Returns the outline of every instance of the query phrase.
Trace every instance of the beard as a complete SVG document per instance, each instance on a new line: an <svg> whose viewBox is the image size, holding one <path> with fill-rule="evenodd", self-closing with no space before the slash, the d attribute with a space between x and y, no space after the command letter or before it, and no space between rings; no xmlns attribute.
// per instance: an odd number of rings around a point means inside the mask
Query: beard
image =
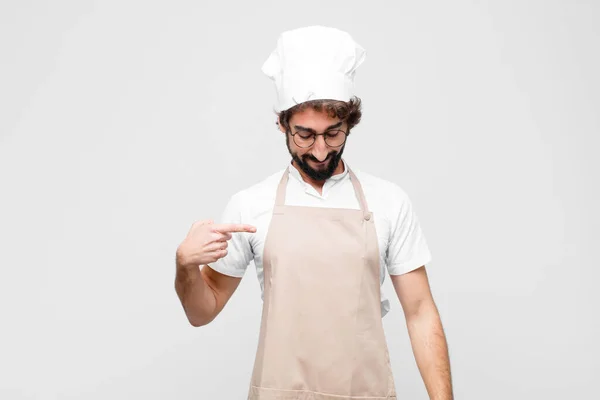
<svg viewBox="0 0 600 400"><path fill-rule="evenodd" d="M329 152L325 160L327 162L322 168L316 169L312 168L308 163L308 159L317 162L320 161L310 154L304 154L301 158L291 150L289 142L289 135L286 135L286 144L289 152L299 168L310 178L317 181L324 181L330 178L337 168L341 160L345 145L338 151L333 151Z"/></svg>

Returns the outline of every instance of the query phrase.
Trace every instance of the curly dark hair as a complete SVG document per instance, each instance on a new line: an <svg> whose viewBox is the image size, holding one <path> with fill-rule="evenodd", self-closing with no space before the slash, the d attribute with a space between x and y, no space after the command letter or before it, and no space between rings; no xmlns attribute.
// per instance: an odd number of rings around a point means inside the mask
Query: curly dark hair
<svg viewBox="0 0 600 400"><path fill-rule="evenodd" d="M277 113L280 124L284 127L286 131L290 131L289 122L294 113L303 111L311 108L315 111L320 112L326 112L330 117L339 119L346 122L348 126L348 135L353 127L359 123L362 117L361 102L360 98L353 96L348 102L333 100L326 100L322 99L309 101L298 104L286 110Z"/></svg>

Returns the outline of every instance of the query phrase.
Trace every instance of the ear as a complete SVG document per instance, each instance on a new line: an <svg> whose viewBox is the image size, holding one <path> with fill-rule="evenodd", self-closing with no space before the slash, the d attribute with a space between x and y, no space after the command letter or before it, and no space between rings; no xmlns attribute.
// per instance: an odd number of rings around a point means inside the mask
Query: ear
<svg viewBox="0 0 600 400"><path fill-rule="evenodd" d="M283 133L285 133L285 129L281 123L280 122L279 118L277 118L276 123L276 124L279 128L279 130Z"/></svg>

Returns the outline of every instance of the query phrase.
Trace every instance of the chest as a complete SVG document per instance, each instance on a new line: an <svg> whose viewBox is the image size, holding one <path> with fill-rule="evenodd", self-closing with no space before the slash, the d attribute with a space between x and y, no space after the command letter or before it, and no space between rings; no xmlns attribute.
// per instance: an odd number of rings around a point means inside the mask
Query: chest
<svg viewBox="0 0 600 400"><path fill-rule="evenodd" d="M353 185L349 179L327 182L320 193L309 185L297 179L290 178L285 189L285 205L294 206L329 208L361 209ZM247 214L242 216L243 221L256 227L258 231L249 237L249 243L252 250L254 261L258 269L262 269L264 247L272 218L276 194L276 186L260 192L260 196L253 197L246 205ZM381 266L385 268L388 248L391 236L391 225L390 214L386 208L386 204L381 195L368 184L362 184L368 208L373 214Z"/></svg>
<svg viewBox="0 0 600 400"><path fill-rule="evenodd" d="M251 236L249 240L255 263L258 268L262 268L264 248L272 217L272 209L267 210L254 218L251 223L257 228L257 232ZM378 216L376 212L373 212L374 222L377 238L380 263L382 267L386 265L386 257L390 234L390 223L384 218Z"/></svg>

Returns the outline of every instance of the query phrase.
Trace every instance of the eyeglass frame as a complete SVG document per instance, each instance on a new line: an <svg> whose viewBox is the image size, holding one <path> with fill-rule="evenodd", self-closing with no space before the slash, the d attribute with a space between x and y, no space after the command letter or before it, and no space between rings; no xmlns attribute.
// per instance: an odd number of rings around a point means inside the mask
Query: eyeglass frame
<svg viewBox="0 0 600 400"><path fill-rule="evenodd" d="M344 145L347 139L348 134L349 133L339 128L335 128L333 129L327 130L323 133L321 133L309 132L313 138L313 142L308 146L304 147L297 144L294 139L293 137L302 131L297 131L296 133L292 133L291 129L287 130L292 137L292 139L297 146L301 148L309 148L315 144L316 142L317 136L322 136L324 137L324 141L327 146L333 148L338 148ZM340 145L334 146L328 144L325 138L325 136L328 132L332 132L333 131L338 131L343 133L344 135L344 140Z"/></svg>

